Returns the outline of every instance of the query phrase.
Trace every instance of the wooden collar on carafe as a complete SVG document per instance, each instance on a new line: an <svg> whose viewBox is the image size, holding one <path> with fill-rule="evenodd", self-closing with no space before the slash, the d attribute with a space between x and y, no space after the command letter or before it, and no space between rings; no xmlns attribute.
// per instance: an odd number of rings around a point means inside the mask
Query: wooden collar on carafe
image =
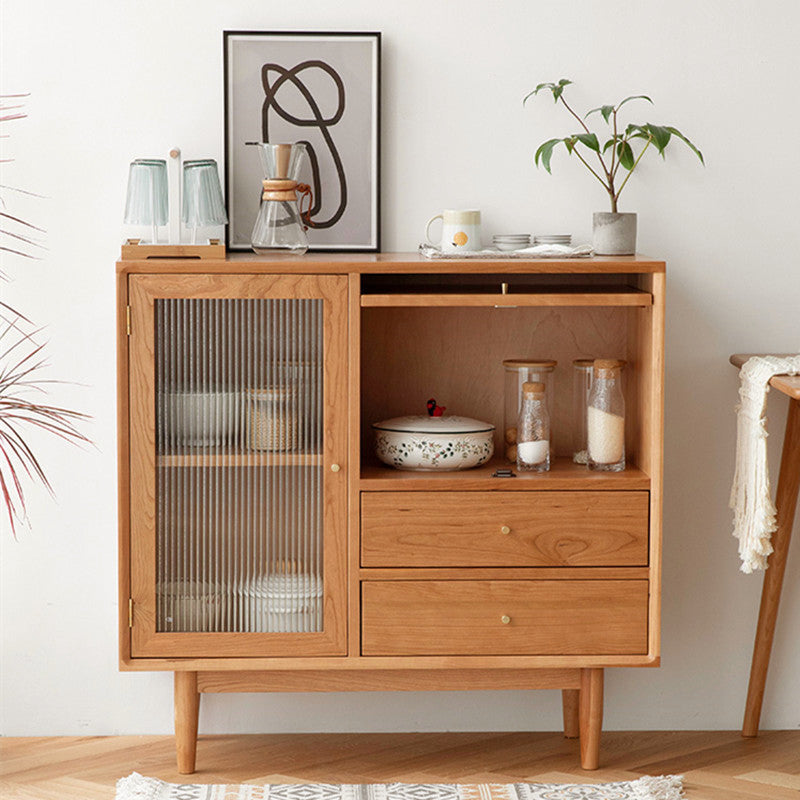
<svg viewBox="0 0 800 800"><path fill-rule="evenodd" d="M290 179L266 179L262 181L263 189L262 200L285 201L297 201L296 189L298 186L298 182Z"/></svg>

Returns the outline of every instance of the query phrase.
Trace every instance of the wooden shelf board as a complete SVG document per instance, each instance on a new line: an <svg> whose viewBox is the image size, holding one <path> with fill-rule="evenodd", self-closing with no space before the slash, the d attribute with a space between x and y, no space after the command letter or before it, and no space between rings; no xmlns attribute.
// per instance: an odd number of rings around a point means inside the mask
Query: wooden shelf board
<svg viewBox="0 0 800 800"><path fill-rule="evenodd" d="M344 274L437 273L441 274L492 273L534 273L557 274L625 273L632 274L665 273L665 262L642 255L628 256L597 256L590 258L556 259L427 259L416 253L308 253L302 256L280 257L268 257L246 252L227 253L226 258L189 261L161 259L120 260L117 267L119 273L152 272L156 270L160 273L241 273Z"/></svg>
<svg viewBox="0 0 800 800"><path fill-rule="evenodd" d="M652 306L652 297L650 293L627 286L599 287L582 287L577 291L566 291L561 287L543 287L533 292L489 293L441 292L433 293L411 292L361 295L361 307L402 307L406 306L435 307L509 307L529 306L533 307L566 306L612 306L643 307Z"/></svg>
<svg viewBox="0 0 800 800"><path fill-rule="evenodd" d="M204 448L183 448L178 452L157 455L157 466L162 467L245 467L268 466L280 467L285 466L317 466L322 464L322 455L315 453L292 453L269 451L255 451L245 452L232 448L222 448L216 452L209 452Z"/></svg>
<svg viewBox="0 0 800 800"><path fill-rule="evenodd" d="M338 671L354 672L389 669L399 669L415 671L465 669L518 669L616 667L657 667L660 663L660 655L656 653L637 655L563 655L487 656L319 656L293 657L286 656L264 657L247 657L236 653L235 649L209 645L209 654L201 656L122 658L118 665L122 671L186 671L209 670L219 671L264 670L322 670L333 675ZM260 634L246 634L251 637Z"/></svg>
<svg viewBox="0 0 800 800"><path fill-rule="evenodd" d="M457 472L418 472L397 470L370 460L362 463L360 483L360 491L435 491L439 490L514 491L549 490L650 490L650 477L636 466L629 466L624 472L594 472L582 465L575 464L568 458L556 458L548 473L517 473L517 478L493 478L492 474L498 469L511 466L501 459L494 459L479 467Z"/></svg>

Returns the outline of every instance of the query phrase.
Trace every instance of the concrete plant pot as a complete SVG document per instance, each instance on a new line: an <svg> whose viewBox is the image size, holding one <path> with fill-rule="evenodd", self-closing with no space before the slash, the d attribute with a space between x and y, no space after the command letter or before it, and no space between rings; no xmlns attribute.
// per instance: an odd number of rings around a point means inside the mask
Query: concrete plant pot
<svg viewBox="0 0 800 800"><path fill-rule="evenodd" d="M596 255L634 255L636 250L637 214L631 213L594 212L593 217L593 248Z"/></svg>

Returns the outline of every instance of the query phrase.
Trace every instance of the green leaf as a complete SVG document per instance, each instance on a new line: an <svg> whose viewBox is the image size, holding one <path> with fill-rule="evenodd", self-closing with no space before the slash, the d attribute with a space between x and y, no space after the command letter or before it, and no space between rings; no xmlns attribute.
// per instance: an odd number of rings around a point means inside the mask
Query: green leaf
<svg viewBox="0 0 800 800"><path fill-rule="evenodd" d="M631 96L627 97L619 103L617 107L617 111L626 103L631 100L642 99L647 101L652 104L654 102L648 96L642 95L635 96Z"/></svg>
<svg viewBox="0 0 800 800"><path fill-rule="evenodd" d="M703 155L695 145L677 129L671 126L665 126L672 134L682 140L698 157L703 165L705 165Z"/></svg>
<svg viewBox="0 0 800 800"><path fill-rule="evenodd" d="M526 95L523 100L523 106L530 97L536 95L543 90L548 90L552 92L554 97L554 101L557 102L565 86L572 83L570 80L561 78L558 83L548 82L538 84L535 89Z"/></svg>
<svg viewBox="0 0 800 800"><path fill-rule="evenodd" d="M563 141L562 139L552 139L543 143L537 150L535 154L535 163L538 167L541 158L541 163L547 172L551 174L550 162L553 150L556 145Z"/></svg>
<svg viewBox="0 0 800 800"><path fill-rule="evenodd" d="M588 118L591 114L599 111L603 117L605 122L608 124L611 116L615 109L613 105L603 105L603 106L595 108L589 111L584 117L584 119Z"/></svg>
<svg viewBox="0 0 800 800"><path fill-rule="evenodd" d="M635 161L632 149L627 141L620 141L617 148L617 152L619 163L626 169L630 171L633 168Z"/></svg>
<svg viewBox="0 0 800 800"><path fill-rule="evenodd" d="M629 137L633 135L638 134L639 138L651 138L651 135L646 131L644 127L631 123L626 127L625 134L626 137Z"/></svg>
<svg viewBox="0 0 800 800"><path fill-rule="evenodd" d="M598 139L594 133L580 133L574 135L574 138L585 146L594 151L599 153L600 149Z"/></svg>
<svg viewBox="0 0 800 800"><path fill-rule="evenodd" d="M618 138L613 137L604 143L602 152L604 153L610 148L614 146L618 139Z"/></svg>
<svg viewBox="0 0 800 800"><path fill-rule="evenodd" d="M542 83L537 86L534 90L530 92L524 97L523 102L523 106L530 97L536 95L544 88L549 88L553 86L553 84Z"/></svg>
<svg viewBox="0 0 800 800"><path fill-rule="evenodd" d="M668 144L672 134L665 126L659 126L648 123L644 127L652 136L653 142L659 153L664 157L664 151Z"/></svg>

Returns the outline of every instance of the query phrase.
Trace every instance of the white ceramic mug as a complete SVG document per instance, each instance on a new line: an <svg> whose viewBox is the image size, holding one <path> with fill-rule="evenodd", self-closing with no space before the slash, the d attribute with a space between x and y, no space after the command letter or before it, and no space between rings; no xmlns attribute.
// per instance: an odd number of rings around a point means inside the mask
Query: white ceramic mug
<svg viewBox="0 0 800 800"><path fill-rule="evenodd" d="M482 249L481 236L480 211L476 209L457 210L447 209L431 218L428 222L426 228L426 237L429 243L440 247L443 252L477 251ZM430 228L433 222L438 219L442 219L442 234L440 242L432 241L430 234Z"/></svg>

